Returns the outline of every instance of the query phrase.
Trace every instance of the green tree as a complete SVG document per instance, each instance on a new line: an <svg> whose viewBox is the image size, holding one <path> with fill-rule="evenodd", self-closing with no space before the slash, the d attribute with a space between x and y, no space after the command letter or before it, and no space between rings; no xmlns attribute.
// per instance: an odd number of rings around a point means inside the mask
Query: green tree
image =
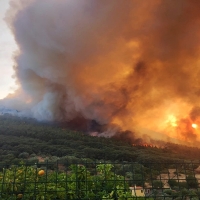
<svg viewBox="0 0 200 200"><path fill-rule="evenodd" d="M155 188L163 188L163 182L159 180L154 180L152 184L152 187Z"/></svg>
<svg viewBox="0 0 200 200"><path fill-rule="evenodd" d="M168 181L168 185L169 184L171 188L173 188L178 185L177 181L173 179L169 179Z"/></svg>
<svg viewBox="0 0 200 200"><path fill-rule="evenodd" d="M29 153L25 152L21 153L20 153L18 157L21 158L27 159L29 157Z"/></svg>
<svg viewBox="0 0 200 200"><path fill-rule="evenodd" d="M186 181L189 188L198 188L198 182L195 176L191 175L187 175L189 176L186 176Z"/></svg>

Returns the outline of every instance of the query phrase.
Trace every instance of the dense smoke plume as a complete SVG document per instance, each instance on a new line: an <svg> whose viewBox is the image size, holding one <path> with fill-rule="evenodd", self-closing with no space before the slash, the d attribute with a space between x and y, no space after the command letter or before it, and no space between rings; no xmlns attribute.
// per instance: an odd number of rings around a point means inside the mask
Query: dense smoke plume
<svg viewBox="0 0 200 200"><path fill-rule="evenodd" d="M138 137L143 137L149 135L154 138L169 140L173 138L184 141L186 140L193 145L197 145L199 141L198 130L188 129L185 124L194 122L196 115L200 116L199 102L200 88L200 67L199 63L200 45L200 0L194 0L97 0L11 0L10 9L7 14L6 20L12 31L20 50L15 56L15 62L16 82L20 85L20 96L17 91L14 96L6 98L3 103L24 97L20 106L22 113L43 120L70 121L79 118L87 120L93 120L99 124L107 126L108 133L113 131L116 126L123 130L135 131ZM178 124L184 124L183 131Z"/></svg>

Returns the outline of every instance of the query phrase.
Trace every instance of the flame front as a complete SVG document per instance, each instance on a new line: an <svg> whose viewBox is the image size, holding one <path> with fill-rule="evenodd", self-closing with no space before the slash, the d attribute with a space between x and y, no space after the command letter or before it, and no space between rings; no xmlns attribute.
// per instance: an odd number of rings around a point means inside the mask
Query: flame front
<svg viewBox="0 0 200 200"><path fill-rule="evenodd" d="M198 125L193 123L192 126L192 128L197 129Z"/></svg>

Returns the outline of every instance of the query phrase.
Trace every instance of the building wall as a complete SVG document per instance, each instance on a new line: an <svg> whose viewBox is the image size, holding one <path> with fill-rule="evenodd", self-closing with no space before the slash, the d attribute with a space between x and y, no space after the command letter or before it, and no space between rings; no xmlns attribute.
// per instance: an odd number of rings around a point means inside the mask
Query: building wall
<svg viewBox="0 0 200 200"><path fill-rule="evenodd" d="M132 192L132 196L143 197L145 196L144 189L142 188L138 188L132 187L130 188Z"/></svg>

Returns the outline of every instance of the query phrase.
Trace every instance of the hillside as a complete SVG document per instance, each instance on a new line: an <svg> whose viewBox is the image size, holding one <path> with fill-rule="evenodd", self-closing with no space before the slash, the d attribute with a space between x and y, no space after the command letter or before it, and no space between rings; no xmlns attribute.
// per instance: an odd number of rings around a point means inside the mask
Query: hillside
<svg viewBox="0 0 200 200"><path fill-rule="evenodd" d="M32 119L24 119L7 115L0 115L0 161L5 163L14 162L18 162L23 159L36 160L40 157L47 158L54 160L59 159L61 160L70 159L74 161L85 158L95 160L126 161L130 161L142 163L143 162L176 162L185 159L185 160L198 159L200 156L200 149L194 148L168 143L164 146L159 148L155 146L151 146L133 145L115 138L111 138L95 137L79 132L58 127L58 126L46 123L40 123Z"/></svg>

